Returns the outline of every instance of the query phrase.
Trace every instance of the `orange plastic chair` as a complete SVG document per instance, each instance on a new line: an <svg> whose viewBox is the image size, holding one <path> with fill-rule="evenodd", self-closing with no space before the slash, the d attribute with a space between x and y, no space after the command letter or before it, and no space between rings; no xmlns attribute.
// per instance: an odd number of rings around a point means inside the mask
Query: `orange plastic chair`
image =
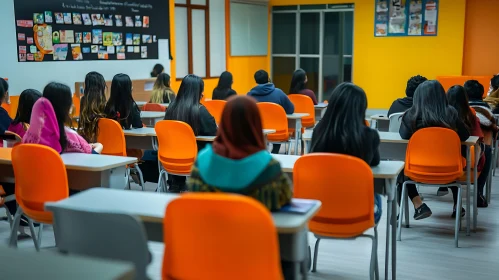
<svg viewBox="0 0 499 280"><path fill-rule="evenodd" d="M221 194L186 194L169 203L166 210L164 222L164 235L165 247L162 274L162 279L184 279L251 280L270 280L283 279L280 267L280 256L276 229L269 211L259 202L251 198L239 195Z"/></svg>
<svg viewBox="0 0 499 280"><path fill-rule="evenodd" d="M327 153L315 153L302 156L296 162L293 169L294 197L299 198L321 200L322 206L320 210L309 222L309 229L317 238L315 246L312 272L316 271L317 258L320 239L333 239L342 238L349 239L357 237L369 237L373 240L370 270L370 276L379 275L377 256L377 226L374 219L374 181L372 172L369 166L361 159L347 155ZM374 236L366 235L365 231L374 227Z"/></svg>
<svg viewBox="0 0 499 280"><path fill-rule="evenodd" d="M158 142L158 159L162 166L163 167L160 172L157 191L166 191L166 186L167 174L182 176L189 176L198 152L195 134L190 126L186 123L180 121L165 120L157 122L155 126Z"/></svg>
<svg viewBox="0 0 499 280"><path fill-rule="evenodd" d="M12 148L12 161L15 177L15 197L19 206L14 218L10 239L10 246L17 246L17 232L19 228L20 219L23 214L28 218L31 235L37 251L39 250L43 228L43 223L52 225L53 221L52 213L44 209L45 202L55 202L67 198L69 194L68 180L65 166L59 154L54 150L46 146L35 144L24 144ZM38 237L35 234L32 220L40 222Z"/></svg>
<svg viewBox="0 0 499 280"><path fill-rule="evenodd" d="M293 104L295 108L295 113L308 113L310 116L302 118L302 124L303 128L306 128L315 126L315 108L312 100L309 96L298 94L290 94L288 96L290 100Z"/></svg>
<svg viewBox="0 0 499 280"><path fill-rule="evenodd" d="M285 110L279 105L274 103L265 102L257 103L261 116L262 120L263 129L272 129L277 131L271 134L267 135L267 139L269 143L289 144L289 138L290 134L288 126L288 121ZM288 150L289 155L289 150L291 145L289 145Z"/></svg>
<svg viewBox="0 0 499 280"><path fill-rule="evenodd" d="M127 157L126 142L123 130L121 126L117 121L110 119L104 118L100 118L98 124L98 132L97 141L103 145L102 155L118 156ZM142 172L138 165L139 164L134 164L127 166L126 181L124 181L128 183L128 187L130 188L129 178L130 174L130 169L134 169L137 173L140 181L140 185L143 192L145 189L145 185Z"/></svg>
<svg viewBox="0 0 499 280"><path fill-rule="evenodd" d="M463 159L461 155L461 142L456 132L449 129L434 127L419 130L412 136L407 147L406 156L406 163L404 173L412 181L405 181L402 188L402 200L400 206L400 218L405 213L406 227L409 227L408 211L407 184L418 184L418 186L445 187L458 187L458 197L456 209L455 234L455 246L458 247L458 241L459 225L461 217L461 185L458 181L463 174ZM402 217L398 222L398 233L397 239L401 240Z"/></svg>
<svg viewBox="0 0 499 280"><path fill-rule="evenodd" d="M162 104L152 103L147 103L143 106L142 111L149 111L160 112L164 112L166 111L166 107L161 105Z"/></svg>
<svg viewBox="0 0 499 280"><path fill-rule="evenodd" d="M223 111L226 104L226 100L207 100L203 104L211 115L215 118L216 123L219 124L221 120Z"/></svg>

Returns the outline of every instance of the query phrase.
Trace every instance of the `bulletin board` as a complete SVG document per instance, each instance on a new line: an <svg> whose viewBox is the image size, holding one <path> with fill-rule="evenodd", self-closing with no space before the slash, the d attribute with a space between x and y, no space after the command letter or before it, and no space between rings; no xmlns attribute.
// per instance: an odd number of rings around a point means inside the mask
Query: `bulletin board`
<svg viewBox="0 0 499 280"><path fill-rule="evenodd" d="M158 39L169 39L170 35L169 20L169 0L103 1L99 0L14 0L18 61L22 62L114 60L158 59Z"/></svg>
<svg viewBox="0 0 499 280"><path fill-rule="evenodd" d="M437 36L438 28L439 0L375 0L375 28L374 33L375 37L406 36Z"/></svg>

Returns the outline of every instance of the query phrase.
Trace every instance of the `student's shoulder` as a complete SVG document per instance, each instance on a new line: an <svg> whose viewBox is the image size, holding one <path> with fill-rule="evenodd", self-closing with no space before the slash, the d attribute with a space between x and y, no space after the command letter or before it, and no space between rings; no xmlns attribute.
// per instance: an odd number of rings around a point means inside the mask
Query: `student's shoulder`
<svg viewBox="0 0 499 280"><path fill-rule="evenodd" d="M378 131L367 126L365 126L363 132L365 137L363 138L366 139L366 142L379 142L380 140L379 134Z"/></svg>

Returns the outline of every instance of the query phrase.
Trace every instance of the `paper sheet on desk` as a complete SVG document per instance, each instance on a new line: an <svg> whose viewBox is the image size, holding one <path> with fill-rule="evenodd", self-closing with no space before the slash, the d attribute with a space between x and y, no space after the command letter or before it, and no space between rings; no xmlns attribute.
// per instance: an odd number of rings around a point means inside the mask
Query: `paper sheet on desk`
<svg viewBox="0 0 499 280"><path fill-rule="evenodd" d="M291 203L282 207L280 210L280 212L290 213L303 214L307 213L315 204L315 202L306 200L298 199L292 199Z"/></svg>

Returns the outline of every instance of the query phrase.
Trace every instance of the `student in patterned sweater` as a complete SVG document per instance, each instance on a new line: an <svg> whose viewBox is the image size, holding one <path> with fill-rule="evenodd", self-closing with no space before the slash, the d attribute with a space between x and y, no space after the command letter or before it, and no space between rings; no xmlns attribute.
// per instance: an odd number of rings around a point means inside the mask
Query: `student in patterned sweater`
<svg viewBox="0 0 499 280"><path fill-rule="evenodd" d="M212 146L208 146L199 153L188 182L189 190L195 192L224 192L235 193L250 196L260 201L271 211L276 211L290 202L292 195L291 185L287 175L282 172L279 162L272 158L266 148L262 130L262 123L256 103L251 97L243 96L236 96L229 99L224 110L217 137Z"/></svg>

